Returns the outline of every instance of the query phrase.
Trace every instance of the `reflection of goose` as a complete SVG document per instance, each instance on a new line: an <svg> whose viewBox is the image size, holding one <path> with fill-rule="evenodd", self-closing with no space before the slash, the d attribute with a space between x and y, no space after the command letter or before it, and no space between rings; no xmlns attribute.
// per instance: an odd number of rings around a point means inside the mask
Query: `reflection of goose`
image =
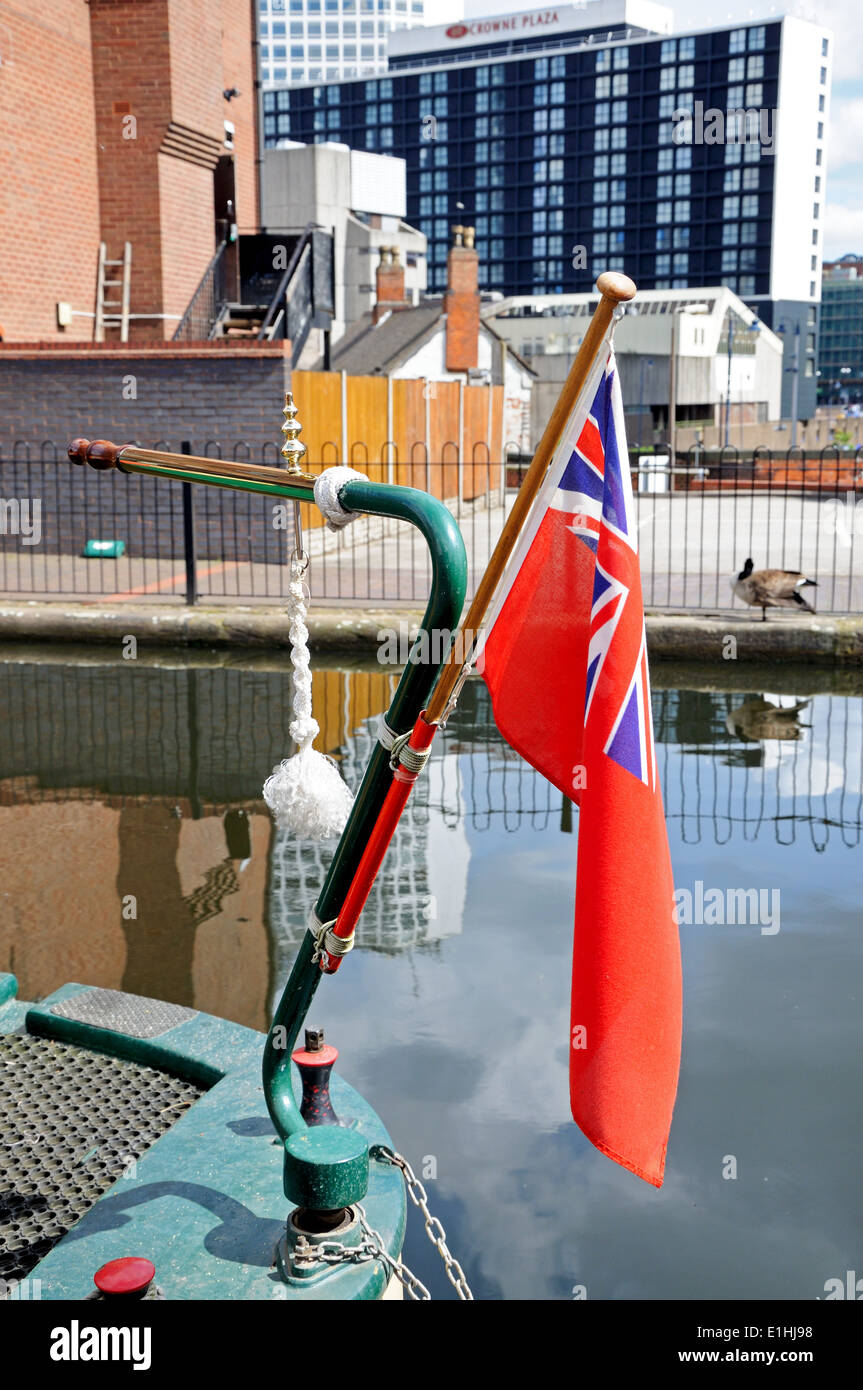
<svg viewBox="0 0 863 1390"><path fill-rule="evenodd" d="M727 715L725 721L729 733L753 741L770 739L779 740L798 740L805 726L799 725L798 714L809 705L810 700L804 700L787 707L777 706L762 697L752 697Z"/></svg>
<svg viewBox="0 0 863 1390"><path fill-rule="evenodd" d="M732 576L731 583L735 594L749 606L762 606L762 619L766 620L767 607L783 607L812 613L816 610L803 596L800 590L807 586L816 586L816 582L797 571L788 571L777 569L753 570L753 559L747 558L743 568L738 575Z"/></svg>

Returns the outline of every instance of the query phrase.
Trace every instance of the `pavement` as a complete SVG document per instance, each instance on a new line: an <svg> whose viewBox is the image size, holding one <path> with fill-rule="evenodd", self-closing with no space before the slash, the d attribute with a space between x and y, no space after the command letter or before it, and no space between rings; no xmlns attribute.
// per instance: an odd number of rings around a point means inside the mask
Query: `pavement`
<svg viewBox="0 0 863 1390"><path fill-rule="evenodd" d="M226 648L276 650L290 647L285 609L263 605L204 605L193 607L155 602L77 603L32 600L0 601L0 642L122 644L131 636L142 646L156 648ZM769 614L767 621L724 613L647 612L646 625L650 658L678 662L771 662L863 666L863 616L804 617L780 611ZM314 604L308 616L311 651L357 657L372 657L381 652L382 634L395 634L402 644L399 659L406 654L406 644L423 617L421 608L334 608Z"/></svg>

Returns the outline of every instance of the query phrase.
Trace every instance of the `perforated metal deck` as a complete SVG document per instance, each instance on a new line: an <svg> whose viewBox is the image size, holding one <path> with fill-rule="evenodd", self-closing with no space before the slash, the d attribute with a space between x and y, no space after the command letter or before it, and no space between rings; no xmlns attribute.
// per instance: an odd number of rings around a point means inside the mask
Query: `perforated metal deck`
<svg viewBox="0 0 863 1390"><path fill-rule="evenodd" d="M133 1172L135 1162L203 1093L202 1089L168 1074L137 1063L93 1052L72 1044L20 1034L0 1035L0 1113L4 1120L0 1137L0 1298L4 1281L21 1280L115 1181Z"/></svg>

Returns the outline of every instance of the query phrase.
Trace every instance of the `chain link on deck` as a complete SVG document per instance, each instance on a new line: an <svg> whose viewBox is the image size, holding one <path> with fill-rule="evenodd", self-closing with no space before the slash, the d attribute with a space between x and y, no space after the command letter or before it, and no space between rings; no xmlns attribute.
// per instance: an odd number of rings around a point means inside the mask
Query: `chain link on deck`
<svg viewBox="0 0 863 1390"><path fill-rule="evenodd" d="M426 1190L406 1159L401 1155L384 1145L374 1145L370 1151L371 1156L393 1164L402 1171L410 1198L423 1215L426 1234L441 1256L447 1276L461 1301L474 1301L463 1270L460 1264L452 1255L446 1243L446 1233L439 1219L432 1216L429 1210Z"/></svg>
<svg viewBox="0 0 863 1390"><path fill-rule="evenodd" d="M431 1294L421 1280L408 1269L401 1260L391 1256L385 1248L382 1236L369 1225L363 1205L355 1203L364 1237L360 1244L350 1247L335 1241L325 1241L309 1246L303 1258L335 1265L341 1263L359 1263L380 1259L414 1301L431 1301ZM448 1249L445 1230L439 1220L430 1214L426 1190L405 1158L384 1145L374 1145L370 1151L371 1156L398 1167L402 1172L409 1195L424 1217L426 1234L442 1258L448 1278L462 1301L475 1301L461 1266Z"/></svg>

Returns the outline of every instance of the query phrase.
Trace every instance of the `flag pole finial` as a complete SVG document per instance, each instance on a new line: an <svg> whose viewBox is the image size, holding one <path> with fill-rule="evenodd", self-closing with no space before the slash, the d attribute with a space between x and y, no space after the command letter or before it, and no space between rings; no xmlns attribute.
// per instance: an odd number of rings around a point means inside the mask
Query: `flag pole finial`
<svg viewBox="0 0 863 1390"><path fill-rule="evenodd" d="M616 303L626 302L634 298L637 292L635 283L627 276L621 273L613 272L603 272L596 281L596 288L602 297Z"/></svg>

